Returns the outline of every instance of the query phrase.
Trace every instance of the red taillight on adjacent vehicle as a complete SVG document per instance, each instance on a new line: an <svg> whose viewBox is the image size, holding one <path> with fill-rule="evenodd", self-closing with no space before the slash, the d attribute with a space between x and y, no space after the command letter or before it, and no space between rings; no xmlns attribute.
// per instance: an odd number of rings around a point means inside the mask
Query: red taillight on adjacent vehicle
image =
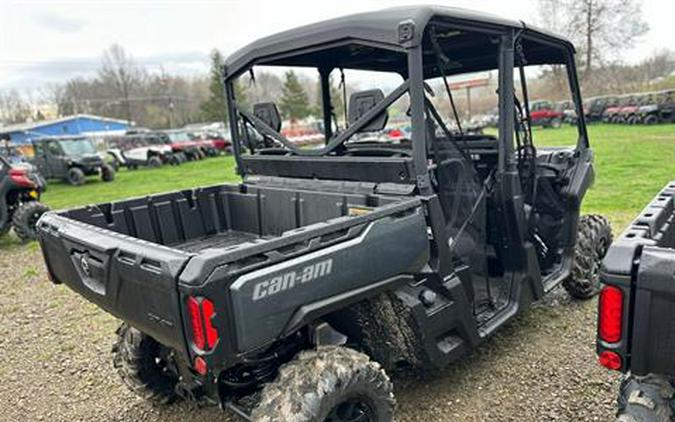
<svg viewBox="0 0 675 422"><path fill-rule="evenodd" d="M213 302L205 298L188 297L187 304L191 330L192 330L192 341L195 348L204 351L210 350L214 348L218 340L218 333L216 329L213 325L213 318L215 314L215 308Z"/></svg>
<svg viewBox="0 0 675 422"><path fill-rule="evenodd" d="M622 366L622 360L620 356L616 352L610 351L604 351L600 353L598 361L599 361L600 365L612 370L620 370Z"/></svg>
<svg viewBox="0 0 675 422"><path fill-rule="evenodd" d="M599 302L599 336L601 340L610 343L615 343L621 340L623 312L623 293L619 288L612 286L605 286L601 292Z"/></svg>
<svg viewBox="0 0 675 422"><path fill-rule="evenodd" d="M206 342L205 338L201 312L201 307L199 301L193 297L189 297L187 301L187 305L190 321L192 333L192 338L193 344L197 349L204 350Z"/></svg>
<svg viewBox="0 0 675 422"><path fill-rule="evenodd" d="M215 314L214 304L209 299L202 299L202 310L204 318L207 345L209 349L212 349L215 345L218 339L218 334L217 330L213 327L212 323L212 319Z"/></svg>

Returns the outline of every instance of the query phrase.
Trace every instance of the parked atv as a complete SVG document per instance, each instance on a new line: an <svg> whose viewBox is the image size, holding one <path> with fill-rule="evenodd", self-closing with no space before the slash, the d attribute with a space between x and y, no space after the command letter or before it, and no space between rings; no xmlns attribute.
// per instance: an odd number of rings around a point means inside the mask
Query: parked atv
<svg viewBox="0 0 675 422"><path fill-rule="evenodd" d="M34 155L31 162L36 165L43 176L48 179L62 179L74 186L84 185L87 176L99 175L104 182L110 182L114 180L115 174L114 168L103 160L99 154L92 140L86 137L78 136L74 137L50 137L40 138L33 141Z"/></svg>
<svg viewBox="0 0 675 422"><path fill-rule="evenodd" d="M547 100L541 100L537 101L533 101L530 106L531 120L531 125L536 126L559 128L563 122L564 114L562 111L555 107L555 104Z"/></svg>
<svg viewBox="0 0 675 422"><path fill-rule="evenodd" d="M183 162L178 157L174 156L171 146L164 143L155 134L140 133L120 136L112 137L107 140L107 154L113 158L118 167L126 167L131 170L135 170L142 166L144 167L155 168L159 167L166 163L173 165L179 165Z"/></svg>
<svg viewBox="0 0 675 422"><path fill-rule="evenodd" d="M674 351L675 327L675 181L671 181L649 204L610 248L602 264L601 279L605 285L599 298L597 350L600 364L610 369L624 373L619 393L618 404L619 422L669 422L675 418L675 357Z"/></svg>
<svg viewBox="0 0 675 422"><path fill-rule="evenodd" d="M202 160L206 155L200 143L194 140L186 131L180 130L169 130L158 133L164 143L170 145L174 153L183 155L189 161Z"/></svg>
<svg viewBox="0 0 675 422"><path fill-rule="evenodd" d="M365 13L290 30L258 41L230 55L223 68L231 137L241 183L199 187L47 214L40 220L39 235L50 276L122 320L113 349L113 364L123 381L137 394L159 404L181 399L221 405L253 421L392 421L395 409L392 381L387 374L404 367L439 371L482 343L523 310L561 284L574 298L591 298L601 289L596 271L612 236L605 218L579 215L581 203L594 178L593 156L585 126L572 43L523 23L459 9L416 5ZM312 68L320 78L324 144L311 148L299 146L282 134L281 116L275 102L242 104L233 87L268 65ZM541 147L532 137L527 92L526 65L565 65L578 117L573 147ZM466 133L454 104L449 76L498 70L498 135ZM336 130L331 94L331 72L343 69L384 72L401 82L386 94L379 87L353 93L345 103L348 123ZM410 139L405 141L354 141L362 135L383 133L399 98L409 103ZM454 129L449 128L438 107L453 109ZM428 82L443 81L437 94Z"/></svg>
<svg viewBox="0 0 675 422"><path fill-rule="evenodd" d="M660 92L654 95L654 101L642 105L639 110L640 118L641 123L648 125L662 123L671 123L675 122L675 90L669 90Z"/></svg>
<svg viewBox="0 0 675 422"><path fill-rule="evenodd" d="M45 182L34 170L30 165L23 164L13 165L0 155L0 235L6 234L11 228L21 241L27 241L36 239L36 224L38 220L49 208L39 202L40 196L45 187Z"/></svg>

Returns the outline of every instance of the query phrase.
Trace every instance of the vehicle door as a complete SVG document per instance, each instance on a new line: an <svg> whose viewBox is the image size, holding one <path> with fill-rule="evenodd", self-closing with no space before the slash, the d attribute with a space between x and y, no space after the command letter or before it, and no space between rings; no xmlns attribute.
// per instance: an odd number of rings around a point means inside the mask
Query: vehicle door
<svg viewBox="0 0 675 422"><path fill-rule="evenodd" d="M49 170L50 177L55 178L60 178L65 177L68 171L69 167L67 158L59 142L55 140L49 140L44 143L44 145L46 164Z"/></svg>
<svg viewBox="0 0 675 422"><path fill-rule="evenodd" d="M34 156L31 160L32 164L36 166L41 175L46 178L51 178L53 177L49 167L47 164L47 159L45 147L45 143L41 141L33 143Z"/></svg>

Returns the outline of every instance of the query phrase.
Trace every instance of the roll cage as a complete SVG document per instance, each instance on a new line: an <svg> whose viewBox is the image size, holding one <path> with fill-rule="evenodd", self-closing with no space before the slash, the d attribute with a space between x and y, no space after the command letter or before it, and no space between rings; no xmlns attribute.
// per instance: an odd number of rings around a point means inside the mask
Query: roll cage
<svg viewBox="0 0 675 422"><path fill-rule="evenodd" d="M344 143L375 119L394 102L405 94L410 96L411 152L402 154L412 158L413 179L420 193L430 193L428 166L431 138L428 121L433 119L449 138L454 137L444 126L442 119L425 93L425 79L478 71L498 70L499 117L498 132L498 172L516 169L516 154L522 137L529 135L531 140L529 105L524 67L530 65L565 65L574 105L578 118L578 150L589 146L574 58L574 48L569 41L517 22L505 21L456 9L440 8L422 9L424 18L419 18L419 8L415 8L415 17L406 15L408 9L391 9L390 17L372 16L373 28L368 31L369 14L355 15L360 31L354 30L348 17L300 28L261 40L235 53L227 60L223 70L231 133L238 171L244 177L247 173L242 147L243 142L242 125L251 125L260 133L278 142L287 153L274 158L282 161L290 156L307 157L336 157L344 154ZM234 85L237 78L251 69L256 65L314 67L319 71L326 144L316 149L302 148L294 144L263 120L238 105ZM403 78L403 82L341 133L332 134L332 109L328 76L335 69L373 70L395 72ZM520 73L522 102L515 96L514 73L517 69ZM388 23L398 38L394 44L388 31L384 37L381 28ZM309 45L308 37L324 41ZM452 103L452 95L446 81L447 92Z"/></svg>

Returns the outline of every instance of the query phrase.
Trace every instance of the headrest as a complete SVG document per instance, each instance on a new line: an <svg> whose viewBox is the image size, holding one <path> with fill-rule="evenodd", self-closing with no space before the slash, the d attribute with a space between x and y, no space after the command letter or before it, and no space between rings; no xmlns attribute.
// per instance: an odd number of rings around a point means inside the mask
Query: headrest
<svg viewBox="0 0 675 422"><path fill-rule="evenodd" d="M280 114L277 107L275 103L269 102L264 103L258 103L253 106L253 114L258 118L263 121L269 126L276 131L279 132L282 124Z"/></svg>
<svg viewBox="0 0 675 422"><path fill-rule="evenodd" d="M355 124L360 118L384 99L384 93L379 89L373 89L354 93L350 96L348 114L349 122L350 126ZM360 130L360 132L373 132L383 130L387 124L388 118L388 114L387 110L383 110L383 112L373 119L370 123Z"/></svg>

